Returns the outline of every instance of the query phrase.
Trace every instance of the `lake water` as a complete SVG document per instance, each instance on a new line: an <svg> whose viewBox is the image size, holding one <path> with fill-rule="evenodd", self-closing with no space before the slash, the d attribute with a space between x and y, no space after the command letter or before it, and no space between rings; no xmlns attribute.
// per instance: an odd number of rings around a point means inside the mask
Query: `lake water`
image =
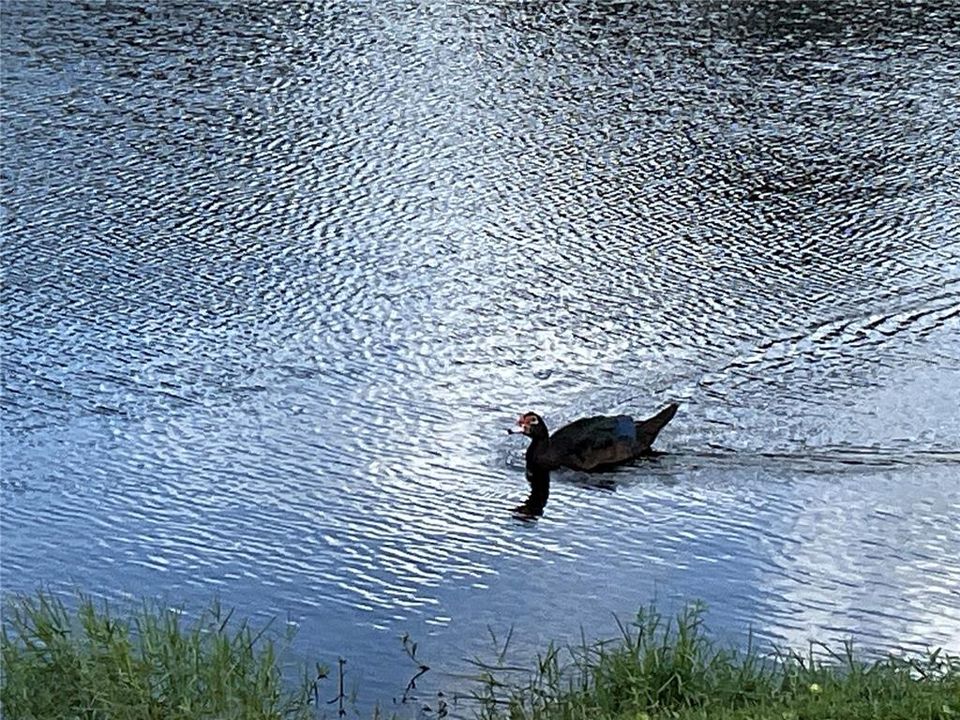
<svg viewBox="0 0 960 720"><path fill-rule="evenodd" d="M699 597L717 634L737 643L751 627L764 640L795 645L848 638L875 650L960 645L960 7L938 2L426 3L8 2L2 6L3 206L2 584L4 592L81 589L111 599L158 597L196 611L215 597L257 619L288 619L300 628L295 652L332 663L342 654L363 702L396 697L411 674L397 638L409 631L441 687L475 654L490 656L489 627L528 652L549 640L614 634L615 622L655 599L666 610ZM504 432L522 411L538 410L552 426L595 413L651 414L673 399L683 406L657 443L667 456L618 471L606 490L573 473L557 473L542 519L522 522L510 510L526 496L522 439Z"/></svg>

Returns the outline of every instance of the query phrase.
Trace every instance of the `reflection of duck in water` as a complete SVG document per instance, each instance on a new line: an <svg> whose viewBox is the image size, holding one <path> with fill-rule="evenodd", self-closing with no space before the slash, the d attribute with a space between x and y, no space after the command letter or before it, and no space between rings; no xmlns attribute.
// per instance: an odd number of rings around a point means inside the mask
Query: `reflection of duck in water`
<svg viewBox="0 0 960 720"><path fill-rule="evenodd" d="M550 478L548 472L533 474L528 472L527 477L530 484L530 493L526 500L520 505L514 508L513 512L526 517L538 517L543 514L543 510L548 500L550 487Z"/></svg>
<svg viewBox="0 0 960 720"><path fill-rule="evenodd" d="M581 419L562 427L551 435L542 418L534 412L527 412L518 419L517 428L507 432L527 435L532 440L526 451L526 473L531 486L531 496L515 511L529 515L541 515L549 495L549 472L562 467L585 472L601 472L650 454L652 444L661 430L675 415L679 405L674 403L666 407L650 419L638 421L627 415L611 416L597 416Z"/></svg>

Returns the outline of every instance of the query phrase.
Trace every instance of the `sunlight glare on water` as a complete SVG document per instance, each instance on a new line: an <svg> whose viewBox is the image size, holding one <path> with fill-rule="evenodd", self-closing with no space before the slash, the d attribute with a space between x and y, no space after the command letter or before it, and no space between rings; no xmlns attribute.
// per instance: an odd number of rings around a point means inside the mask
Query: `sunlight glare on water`
<svg viewBox="0 0 960 720"><path fill-rule="evenodd" d="M708 602L710 627L735 639L747 632L794 645L853 637L871 649L960 647L960 255L960 12L946 3L740 2L522 4L68 3L35 1L2 4L3 208L2 580L4 592L80 589L109 598L151 596L196 610L213 598L259 618L288 618L300 627L297 650L309 659L344 656L367 698L390 697L409 679L397 637L409 631L433 666L451 671L489 648L487 630L514 631L519 648L608 629L654 599L667 608L698 598ZM605 486L573 473L557 473L543 518L524 523L510 513L526 494L522 440L503 433L521 411L537 410L552 427L595 413L651 414L671 400L683 405L657 443L667 456L617 471Z"/></svg>

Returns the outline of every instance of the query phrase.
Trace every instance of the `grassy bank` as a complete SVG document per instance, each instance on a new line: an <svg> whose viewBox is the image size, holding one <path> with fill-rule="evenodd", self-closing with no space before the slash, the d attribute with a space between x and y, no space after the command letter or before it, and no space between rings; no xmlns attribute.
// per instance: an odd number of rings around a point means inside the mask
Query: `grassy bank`
<svg viewBox="0 0 960 720"><path fill-rule="evenodd" d="M693 607L667 622L653 610L640 613L635 622L621 627L621 636L613 641L547 650L532 672L479 664L479 715L482 720L825 720L960 720L960 658L937 651L922 657L900 658L891 656L869 663L858 658L849 643L838 654L823 646L813 644L805 655L792 652L759 653L753 648L740 652L717 648L703 632L700 608Z"/></svg>
<svg viewBox="0 0 960 720"><path fill-rule="evenodd" d="M863 662L848 645L837 655L819 647L816 654L736 652L715 647L701 629L701 613L695 607L666 622L653 611L642 613L613 641L549 648L530 669L504 666L505 651L497 663L476 662L476 674L466 683L471 691L453 704L457 714L482 720L794 720L923 719L960 720L960 659L937 652L921 657ZM269 633L257 633L214 608L193 624L186 624L179 614L146 606L139 613L118 615L85 599L73 611L46 595L8 600L4 609L0 701L4 718L109 718L146 720L228 718L312 718L331 711L313 704L319 667L297 689L285 685L279 669L277 639Z"/></svg>
<svg viewBox="0 0 960 720"><path fill-rule="evenodd" d="M81 598L73 612L48 594L9 600L4 605L0 678L0 716L7 719L160 720L246 719L253 720L280 718L303 720L316 717L310 704L310 687L305 683L298 690L285 686L278 663L277 637L269 632L255 631L243 622L235 623L215 605L193 624L186 624L181 614L146 605L138 612L119 615L87 598Z"/></svg>

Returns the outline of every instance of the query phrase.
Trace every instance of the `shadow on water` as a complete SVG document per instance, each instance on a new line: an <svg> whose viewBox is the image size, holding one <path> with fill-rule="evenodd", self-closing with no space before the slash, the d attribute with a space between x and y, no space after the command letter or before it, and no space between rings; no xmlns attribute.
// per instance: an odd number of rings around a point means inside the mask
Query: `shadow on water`
<svg viewBox="0 0 960 720"><path fill-rule="evenodd" d="M649 467L649 463L655 462L668 454L663 452L649 452L646 456L626 465L594 472L556 471L559 481L587 491L611 492L616 490L619 484L617 475L633 479L635 475L631 470L641 467ZM526 476L529 486L529 494L523 503L513 508L512 512L520 519L529 520L542 516L550 494L550 487L553 480L549 471L527 471Z"/></svg>
<svg viewBox="0 0 960 720"><path fill-rule="evenodd" d="M550 473L540 473L528 474L527 477L530 488L528 496L524 502L514 508L512 512L520 519L532 519L542 516L549 498L551 480ZM567 481L585 490L604 491L614 491L617 487L617 482L609 477L593 479L591 476L589 480L578 477Z"/></svg>
<svg viewBox="0 0 960 720"><path fill-rule="evenodd" d="M781 474L835 475L846 473L867 473L878 470L916 469L926 467L960 467L960 450L897 449L886 447L818 447L806 452L751 452L710 444L706 449L666 453L657 451L633 462L613 469L589 473L560 470L555 478L547 471L528 471L526 475L530 491L525 501L511 510L514 516L522 520L532 520L543 516L550 494L551 482L560 482L589 491L615 491L621 487L638 483L638 473L655 471L655 477L662 482L666 476L676 477L685 471L718 470L758 470Z"/></svg>

